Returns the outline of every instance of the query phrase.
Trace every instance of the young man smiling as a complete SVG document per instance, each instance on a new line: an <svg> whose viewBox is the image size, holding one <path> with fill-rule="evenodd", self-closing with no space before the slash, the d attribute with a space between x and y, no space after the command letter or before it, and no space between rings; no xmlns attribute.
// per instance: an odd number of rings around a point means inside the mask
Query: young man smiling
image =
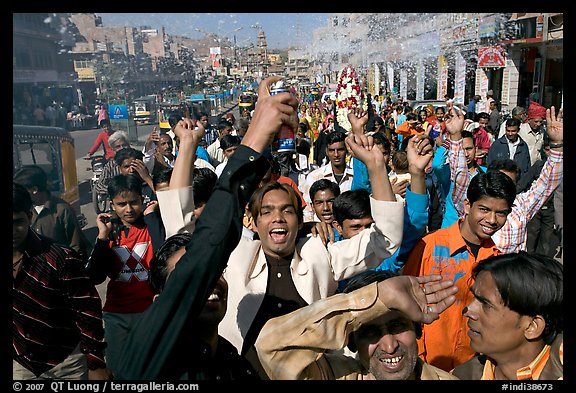
<svg viewBox="0 0 576 393"><path fill-rule="evenodd" d="M471 181L464 205L466 215L450 226L425 235L416 245L409 255L403 271L407 275L419 276L431 274L439 274L448 279L452 280L459 289L456 303L442 314L438 320L424 327L422 337L419 341L420 355L424 361L446 371L450 370L473 357L475 352L471 349L462 312L463 307L472 299L468 289L471 272L477 262L500 253L490 237L503 226L510 211L515 197L515 186L510 177L498 171L477 174Z"/></svg>

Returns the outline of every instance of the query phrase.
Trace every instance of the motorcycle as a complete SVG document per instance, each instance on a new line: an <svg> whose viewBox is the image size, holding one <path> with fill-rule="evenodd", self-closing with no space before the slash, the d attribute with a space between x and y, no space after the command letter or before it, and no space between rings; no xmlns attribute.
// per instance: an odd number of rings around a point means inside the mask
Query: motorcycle
<svg viewBox="0 0 576 393"><path fill-rule="evenodd" d="M91 158L91 164L92 176L90 180L90 186L92 197L92 201L96 214L110 211L110 202L107 193L99 193L97 189L96 190L96 185L103 171L104 166L106 165L107 161L105 157L101 155L96 155Z"/></svg>

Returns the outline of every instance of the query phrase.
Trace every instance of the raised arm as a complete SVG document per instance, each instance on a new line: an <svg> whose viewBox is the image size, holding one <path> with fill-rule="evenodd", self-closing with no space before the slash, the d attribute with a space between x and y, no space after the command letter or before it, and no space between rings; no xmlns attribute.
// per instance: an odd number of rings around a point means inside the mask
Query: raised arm
<svg viewBox="0 0 576 393"><path fill-rule="evenodd" d="M170 183L170 188L174 189L192 186L193 178L194 163L196 159L196 150L200 141L205 133L204 125L198 120L194 121L188 117L179 121L174 128L174 135L179 138L179 146L178 155L175 161Z"/></svg>
<svg viewBox="0 0 576 393"><path fill-rule="evenodd" d="M186 246L186 251L171 274L161 295L149 308L132 328L115 379L149 380L178 378L189 364L180 360L189 356L188 339L199 323L196 319L226 266L229 256L238 243L242 233L242 219L246 203L269 167L268 161L261 154L271 142L274 135L283 123L296 127L298 123L296 112L297 99L289 94L267 95L267 86L282 78L270 76L261 83L258 103L254 117L246 134L234 155L230 157L227 171L223 172L197 223L191 242ZM194 376L194 370L187 369Z"/></svg>
<svg viewBox="0 0 576 393"><path fill-rule="evenodd" d="M437 319L440 313L454 303L457 290L451 281L439 281L441 276L412 277L402 276L387 279L381 282L371 284L350 293L334 295L314 302L310 305L285 315L271 319L264 325L255 344L260 361L270 378L286 380L302 379L319 380L335 379L334 370L330 365L330 357L324 356L327 350L340 350L348 344L349 334L357 330L363 325L393 310L400 310L417 322L430 323ZM421 289L425 287L426 293Z"/></svg>
<svg viewBox="0 0 576 393"><path fill-rule="evenodd" d="M464 201L466 197L467 190L471 180L468 172L461 133L464 125L464 117L461 111L457 111L452 103L447 103L447 113L445 122L447 132L449 133L450 153L449 157L451 178L451 182L453 183L451 196L458 216L462 216L464 212Z"/></svg>

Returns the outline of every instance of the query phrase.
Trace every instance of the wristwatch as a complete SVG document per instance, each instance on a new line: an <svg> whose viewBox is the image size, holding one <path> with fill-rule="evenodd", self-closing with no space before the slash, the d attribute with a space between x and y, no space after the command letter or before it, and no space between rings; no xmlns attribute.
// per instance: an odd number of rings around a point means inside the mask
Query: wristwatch
<svg viewBox="0 0 576 393"><path fill-rule="evenodd" d="M550 148L561 148L563 147L563 143L550 143Z"/></svg>

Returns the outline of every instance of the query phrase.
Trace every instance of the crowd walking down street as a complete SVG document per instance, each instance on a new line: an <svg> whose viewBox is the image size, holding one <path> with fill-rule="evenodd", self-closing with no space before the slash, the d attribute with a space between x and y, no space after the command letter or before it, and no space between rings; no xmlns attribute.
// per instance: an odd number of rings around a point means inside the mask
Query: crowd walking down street
<svg viewBox="0 0 576 393"><path fill-rule="evenodd" d="M442 389L458 380L504 381L497 388L515 390L519 383L564 385L563 228L564 110L555 39L541 39L556 31L557 13L532 18L530 14L484 15L474 30L480 36L468 47L470 20L460 15L437 14L433 24L421 19L419 35L436 34L445 54L435 59L439 79L431 84L423 73L431 62L386 61L383 72L367 58L376 54L370 39L363 40L361 66L339 63L358 56L332 56L333 63L306 63L317 75L307 78L297 72L304 67L292 57L280 68L267 46L262 26L254 25L259 42L241 55L234 34L234 61L222 57L223 43L204 45L211 64L189 74L188 61L196 67L205 53L181 38L165 41L151 29L134 29L130 39L97 41L86 24L108 38L96 15L74 14L67 29L92 51L107 53L91 67L83 56L72 59L78 80L95 84L90 92L61 86L38 93L35 87L19 88L13 99L13 381L212 381L216 383L245 381L258 391L261 381L310 380L444 381ZM547 50L538 53L516 36L503 41L499 28L515 21L536 31ZM352 19L331 13L334 36L349 22L391 21L358 14ZM163 48L163 57L123 63L121 53ZM460 21L462 30L432 32L426 29ZM15 49L14 63L31 62L26 53ZM118 81L112 59L126 67ZM411 55L403 33L394 39L406 42L401 58ZM152 84L144 62L156 66ZM45 24L65 18L51 13ZM37 45L37 57L52 62ZM250 55L256 71L240 58ZM176 69L178 78L159 80ZM127 78L138 68L137 84ZM30 21L20 14L14 18L25 24Z"/></svg>

